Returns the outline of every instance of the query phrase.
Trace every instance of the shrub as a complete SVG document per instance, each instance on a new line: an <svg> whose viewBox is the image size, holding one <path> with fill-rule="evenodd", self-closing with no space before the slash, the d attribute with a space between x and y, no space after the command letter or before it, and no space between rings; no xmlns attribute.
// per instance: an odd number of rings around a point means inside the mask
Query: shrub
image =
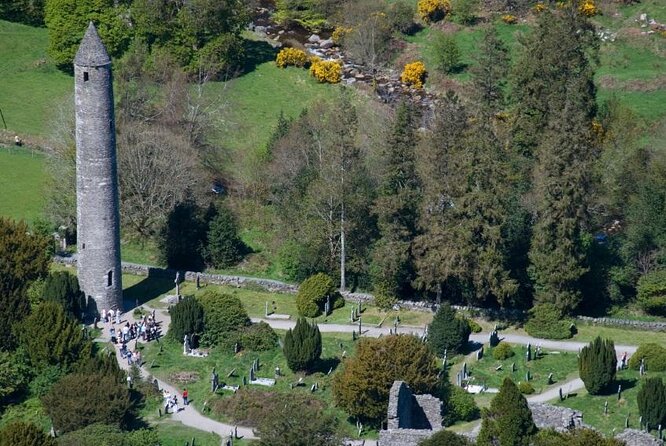
<svg viewBox="0 0 666 446"><path fill-rule="evenodd" d="M525 398L510 378L505 378L499 392L491 401L490 410L484 411L481 429L477 441L477 446L492 446L497 445L528 446L530 442L530 437L537 432L531 413Z"/></svg>
<svg viewBox="0 0 666 446"><path fill-rule="evenodd" d="M466 319L457 316L455 311L448 303L440 306L432 322L428 327L428 343L439 356L443 356L446 349L449 355L461 352L468 342L471 331L469 324Z"/></svg>
<svg viewBox="0 0 666 446"><path fill-rule="evenodd" d="M458 22L464 25L470 25L474 24L478 10L479 6L479 0L452 0L452 5L451 9L454 17Z"/></svg>
<svg viewBox="0 0 666 446"><path fill-rule="evenodd" d="M658 372L666 371L666 348L663 347L655 343L649 343L645 344L641 344L635 353L629 358L629 367L636 370L640 368L641 359L645 358L645 363L648 370Z"/></svg>
<svg viewBox="0 0 666 446"><path fill-rule="evenodd" d="M571 320L563 320L563 313L555 304L545 303L533 307L529 312L529 317L528 321L525 325L525 329L529 335L540 338L553 339L567 339L573 336Z"/></svg>
<svg viewBox="0 0 666 446"><path fill-rule="evenodd" d="M608 388L615 378L617 362L616 354L613 341L609 340L602 340L599 336L595 340L581 350L578 360L579 375L589 393L593 395L599 394L604 390Z"/></svg>
<svg viewBox="0 0 666 446"><path fill-rule="evenodd" d="M283 352L286 358L289 368L293 371L307 371L311 369L321 355L322 348L321 337L317 324L309 324L305 318L299 318L294 329L289 329L285 336Z"/></svg>
<svg viewBox="0 0 666 446"><path fill-rule="evenodd" d="M344 300L336 288L331 277L324 273L318 273L308 278L300 284L296 300L296 304L299 314L304 317L316 317L321 314L327 300L330 299L331 304L335 309L344 305Z"/></svg>
<svg viewBox="0 0 666 446"><path fill-rule="evenodd" d="M399 0L390 4L388 10L388 19L392 29L405 34L410 34L414 29L414 20L415 8L413 3L405 0Z"/></svg>
<svg viewBox="0 0 666 446"><path fill-rule="evenodd" d="M234 216L229 209L223 207L216 210L214 215L209 223L206 240L206 247L204 251L204 255L208 264L218 268L226 268L237 264L242 258L246 249L244 244L239 237L237 224Z"/></svg>
<svg viewBox="0 0 666 446"><path fill-rule="evenodd" d="M453 73L460 69L461 59L461 53L454 37L439 32L435 37L433 48L435 58L438 69L445 73Z"/></svg>
<svg viewBox="0 0 666 446"><path fill-rule="evenodd" d="M519 382L518 387L519 390L521 394L525 394L530 395L528 394L533 394L535 391L534 387L528 382Z"/></svg>
<svg viewBox="0 0 666 446"><path fill-rule="evenodd" d="M353 31L353 28L340 26L337 26L334 30L331 36L332 41L337 45L341 45L343 41L346 35L347 35Z"/></svg>
<svg viewBox="0 0 666 446"><path fill-rule="evenodd" d="M283 48L278 54L276 58L276 65L281 68L284 68L288 66L305 67L310 61L310 60L306 52L302 50L294 48Z"/></svg>
<svg viewBox="0 0 666 446"><path fill-rule="evenodd" d="M53 386L49 393L42 398L42 402L56 429L62 432L70 432L94 423L101 423L121 427L126 426L131 419L133 407L128 390L125 384L117 381L116 377L98 373L86 374L75 373L65 376Z"/></svg>
<svg viewBox="0 0 666 446"><path fill-rule="evenodd" d="M78 430L66 433L58 438L58 446L98 446L102 445L107 446L127 446L126 439L126 434L116 426L111 426L97 423L90 425Z"/></svg>
<svg viewBox="0 0 666 446"><path fill-rule="evenodd" d="M474 396L458 386L454 386L451 390L447 403L448 416L447 425L457 421L471 421L476 419L479 417L480 411L474 399Z"/></svg>
<svg viewBox="0 0 666 446"><path fill-rule="evenodd" d="M406 64L400 77L401 82L406 84L411 85L416 88L422 88L426 78L427 72L424 64L419 61Z"/></svg>
<svg viewBox="0 0 666 446"><path fill-rule="evenodd" d="M658 270L644 275L639 279L637 287L637 294L638 300L641 306L646 313L651 314L666 316L666 270Z"/></svg>
<svg viewBox="0 0 666 446"><path fill-rule="evenodd" d="M438 21L444 18L451 8L448 0L418 0L417 9L418 14L424 22L429 23Z"/></svg>
<svg viewBox="0 0 666 446"><path fill-rule="evenodd" d="M323 60L325 61L318 60L320 61L314 61L310 67L310 73L315 79L321 83L340 83L342 76L342 65L337 61L331 61Z"/></svg>
<svg viewBox="0 0 666 446"><path fill-rule="evenodd" d="M547 8L547 6L542 2L537 2L532 8L535 13L540 13L546 10Z"/></svg>
<svg viewBox="0 0 666 446"><path fill-rule="evenodd" d="M32 423L20 421L13 421L0 430L0 446L58 446L56 440L45 433L43 430Z"/></svg>
<svg viewBox="0 0 666 446"><path fill-rule="evenodd" d="M387 311L391 309L398 301L395 295L388 292L379 291L381 292L376 293L374 297L374 304L381 310Z"/></svg>
<svg viewBox="0 0 666 446"><path fill-rule="evenodd" d="M71 317L80 318L82 313L86 308L86 300L85 295L80 288L78 278L68 272L57 271L50 273L45 280L42 295L43 299L54 301L60 304Z"/></svg>
<svg viewBox="0 0 666 446"><path fill-rule="evenodd" d="M334 376L332 389L335 402L350 415L372 423L379 423L386 415L390 388L395 380L405 381L415 394L434 393L439 387L438 375L440 370L434 353L417 337L409 335L395 335L378 338L362 338L359 342L355 355L345 361L343 369Z"/></svg>
<svg viewBox="0 0 666 446"><path fill-rule="evenodd" d="M666 387L660 377L653 377L645 379L637 395L637 401L640 415L643 417L643 421L653 428L659 425L666 425Z"/></svg>
<svg viewBox="0 0 666 446"><path fill-rule="evenodd" d="M418 446L470 446L472 445L466 437L457 434L451 431L447 430L440 430L427 439L420 442Z"/></svg>
<svg viewBox="0 0 666 446"><path fill-rule="evenodd" d="M254 351L268 351L273 349L277 346L278 337L274 330L265 322L262 321L243 328L240 332L240 343L243 349Z"/></svg>
<svg viewBox="0 0 666 446"><path fill-rule="evenodd" d="M29 366L21 353L13 353L0 351L0 402L6 397L24 389L28 383L31 374Z"/></svg>
<svg viewBox="0 0 666 446"><path fill-rule="evenodd" d="M499 360L504 360L509 358L515 355L515 353L512 348L510 344L505 343L501 343L492 349L492 355L494 359Z"/></svg>
<svg viewBox="0 0 666 446"><path fill-rule="evenodd" d="M186 334L191 338L192 335L201 336L204 330L204 309L197 299L192 296L185 296L183 299L170 309L171 321L169 328L168 335L177 342L182 342Z"/></svg>
<svg viewBox="0 0 666 446"><path fill-rule="evenodd" d="M47 366L36 375L29 384L29 391L31 395L40 397L47 394L56 382L58 382L61 377L64 376L65 372L61 367L56 365L57 366Z"/></svg>
<svg viewBox="0 0 666 446"><path fill-rule="evenodd" d="M468 323L470 327L471 332L474 333L478 333L482 332L482 327L472 319L468 319Z"/></svg>
<svg viewBox="0 0 666 446"><path fill-rule="evenodd" d="M513 15L509 14L506 14L501 16L502 21L507 24L513 24L517 23L517 17Z"/></svg>
<svg viewBox="0 0 666 446"><path fill-rule="evenodd" d="M199 300L204 310L204 332L202 336L202 343L211 346L217 345L223 341L230 333L234 333L242 328L250 325L250 320L241 302L238 297L221 293L211 290L207 290L199 296Z"/></svg>
<svg viewBox="0 0 666 446"><path fill-rule="evenodd" d="M598 14L599 10L596 5L594 0L583 0L580 4L578 9L580 13L587 17L591 17Z"/></svg>

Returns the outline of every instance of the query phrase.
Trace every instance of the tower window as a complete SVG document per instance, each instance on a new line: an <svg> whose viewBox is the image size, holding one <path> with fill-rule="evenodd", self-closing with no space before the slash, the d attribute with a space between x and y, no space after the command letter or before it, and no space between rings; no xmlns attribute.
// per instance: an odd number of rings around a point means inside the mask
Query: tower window
<svg viewBox="0 0 666 446"><path fill-rule="evenodd" d="M82 243L82 250L85 250L86 244L84 243Z"/></svg>
<svg viewBox="0 0 666 446"><path fill-rule="evenodd" d="M89 80L89 73L87 72L83 72L83 81L86 82Z"/></svg>
<svg viewBox="0 0 666 446"><path fill-rule="evenodd" d="M109 271L107 274L107 287L111 287L113 284L113 271Z"/></svg>

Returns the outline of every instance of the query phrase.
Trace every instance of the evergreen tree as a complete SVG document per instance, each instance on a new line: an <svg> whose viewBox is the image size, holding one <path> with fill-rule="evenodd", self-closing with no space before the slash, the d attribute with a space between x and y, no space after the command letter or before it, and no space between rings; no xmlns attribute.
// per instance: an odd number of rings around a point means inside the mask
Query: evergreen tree
<svg viewBox="0 0 666 446"><path fill-rule="evenodd" d="M666 386L660 377L652 377L644 380L637 396L637 400L639 411L644 423L649 425L650 428L655 428L660 425L666 425Z"/></svg>
<svg viewBox="0 0 666 446"><path fill-rule="evenodd" d="M233 339L235 334L244 328L250 326L251 322L245 309L242 303L238 297L226 294L223 294L213 290L205 290L198 298L204 310L204 333L202 337L202 343L206 345L219 345Z"/></svg>
<svg viewBox="0 0 666 446"><path fill-rule="evenodd" d="M419 446L470 446L471 444L467 438L463 436L447 430L440 430L433 435L427 439L419 443Z"/></svg>
<svg viewBox="0 0 666 446"><path fill-rule="evenodd" d="M587 390L591 395L596 395L609 388L615 378L617 366L617 359L614 344L612 340L603 340L598 336L595 340L581 350L578 360L578 366L580 378L584 383Z"/></svg>
<svg viewBox="0 0 666 446"><path fill-rule="evenodd" d="M270 157L274 149L279 141L287 135L291 126L294 120L285 116L283 110L280 111L277 122L272 132L266 145L266 153L268 157Z"/></svg>
<svg viewBox="0 0 666 446"><path fill-rule="evenodd" d="M44 301L16 328L20 343L24 347L33 366L41 368L51 365L56 365L66 370L80 360L84 360L91 356L92 348L90 342L85 339L79 323L68 315L60 304L50 301Z"/></svg>
<svg viewBox="0 0 666 446"><path fill-rule="evenodd" d="M56 440L47 434L41 429L31 422L13 421L0 429L0 446L58 446Z"/></svg>
<svg viewBox="0 0 666 446"><path fill-rule="evenodd" d="M532 437L537 431L532 415L525 398L511 379L507 377L503 382L498 393L491 402L490 409L483 412L481 429L477 441L477 446L528 446Z"/></svg>
<svg viewBox="0 0 666 446"><path fill-rule="evenodd" d="M294 329L289 329L285 336L283 351L289 367L292 371L309 371L320 358L322 350L321 334L316 324L309 324L305 318L299 318Z"/></svg>
<svg viewBox="0 0 666 446"><path fill-rule="evenodd" d="M197 299L192 296L185 296L183 299L170 309L171 321L168 333L171 338L179 342L183 341L185 334L191 339L193 335L197 337L203 333L204 329L204 309Z"/></svg>
<svg viewBox="0 0 666 446"><path fill-rule="evenodd" d="M449 304L443 304L439 308L433 319L432 323L428 327L428 343L439 356L443 356L446 349L449 354L461 353L467 345L471 331L468 321L465 318L457 316L455 311Z"/></svg>
<svg viewBox="0 0 666 446"><path fill-rule="evenodd" d="M344 304L344 299L340 294L336 288L331 277L323 273L318 273L304 280L299 287L296 299L296 304L299 314L304 317L316 317L321 314L328 299L331 305L331 310L334 308L341 308Z"/></svg>
<svg viewBox="0 0 666 446"><path fill-rule="evenodd" d="M205 257L210 265L217 268L226 268L234 265L241 260L245 249L245 245L239 237L237 224L234 216L230 210L224 206L216 210L215 214L208 223L207 240L205 251Z"/></svg>
<svg viewBox="0 0 666 446"><path fill-rule="evenodd" d="M401 103L398 107L392 130L383 148L382 155L384 165L378 195L373 208L373 213L377 216L380 238L374 245L372 254L371 277L376 293L392 296L407 297L414 274L414 270L411 252L411 244L416 234L419 196L419 181L416 175L415 162L415 149L417 142L415 112L409 104Z"/></svg>
<svg viewBox="0 0 666 446"><path fill-rule="evenodd" d="M44 283L42 294L43 300L50 300L62 305L68 315L72 317L79 318L86 309L86 299L85 295L80 288L77 276L63 271L56 271L49 274Z"/></svg>
<svg viewBox="0 0 666 446"><path fill-rule="evenodd" d="M202 253L206 235L206 224L200 207L191 199L187 199L176 205L169 215L166 222L162 228L158 243L161 259L169 268L181 270L190 270L199 271L203 269L204 263Z"/></svg>
<svg viewBox="0 0 666 446"><path fill-rule="evenodd" d="M28 315L30 311L30 302L27 296L27 291L32 281L47 276L50 260L48 249L50 242L47 238L36 234L31 234L27 225L23 222L16 222L0 217L0 350L12 350L16 344L16 339L12 332L12 326Z"/></svg>
<svg viewBox="0 0 666 446"><path fill-rule="evenodd" d="M485 28L482 39L479 45L479 50L475 65L470 69L473 95L476 103L484 113L494 114L503 109L505 100L504 90L509 68L509 58L508 49L499 37L496 28L492 25Z"/></svg>

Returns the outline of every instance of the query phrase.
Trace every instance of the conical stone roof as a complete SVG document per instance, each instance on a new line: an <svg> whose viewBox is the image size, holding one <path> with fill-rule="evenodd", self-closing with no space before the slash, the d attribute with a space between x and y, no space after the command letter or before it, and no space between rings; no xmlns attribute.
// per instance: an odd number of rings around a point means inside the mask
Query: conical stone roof
<svg viewBox="0 0 666 446"><path fill-rule="evenodd" d="M111 63L111 60L101 39L93 23L91 21L84 36L74 59L74 64L78 66L86 66L93 67L106 65Z"/></svg>

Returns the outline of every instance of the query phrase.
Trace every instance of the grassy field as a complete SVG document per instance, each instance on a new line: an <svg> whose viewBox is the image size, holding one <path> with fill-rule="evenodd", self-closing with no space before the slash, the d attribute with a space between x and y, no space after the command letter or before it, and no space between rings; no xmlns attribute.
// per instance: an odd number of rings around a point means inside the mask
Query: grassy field
<svg viewBox="0 0 666 446"><path fill-rule="evenodd" d="M561 383L577 375L577 359L575 353L567 352L561 352L557 353L544 350L539 358L528 362L525 360L526 354L526 346L513 346L514 356L504 360L495 360L492 356L492 349L488 349L480 361L473 360L467 362L468 369L473 380L473 384L485 385L495 388L499 388L504 378L509 377L515 382L526 381L526 374L528 370L531 375L530 383L535 389L536 393L540 393L548 387L548 375L552 372L554 384ZM515 372L511 371L511 363L515 363ZM503 367L499 370L495 370L499 365ZM535 352L533 345L532 354Z"/></svg>
<svg viewBox="0 0 666 446"><path fill-rule="evenodd" d="M27 150L0 146L0 216L10 217L17 220L21 219L31 222L41 216L44 202L44 156Z"/></svg>
<svg viewBox="0 0 666 446"><path fill-rule="evenodd" d="M627 369L618 372L617 383L622 385L622 397L619 401L615 392L608 395L594 396L588 394L584 389L578 392L575 396L571 395L565 400L555 404L579 410L583 413L583 422L594 427L607 435L612 434L614 430L618 432L624 429L626 418L629 417L629 424L631 428L639 428L639 415L636 398L640 387L640 378L637 371ZM608 404L608 414L604 414L604 404L607 400ZM649 376L666 376L666 374L653 373Z"/></svg>
<svg viewBox="0 0 666 446"><path fill-rule="evenodd" d="M57 115L59 102L70 100L73 89L73 82L72 78L58 71L45 55L48 40L46 28L36 28L0 20L0 80L0 104L8 129L16 132L20 135L36 137L42 139L48 137L51 129L50 125Z"/></svg>

